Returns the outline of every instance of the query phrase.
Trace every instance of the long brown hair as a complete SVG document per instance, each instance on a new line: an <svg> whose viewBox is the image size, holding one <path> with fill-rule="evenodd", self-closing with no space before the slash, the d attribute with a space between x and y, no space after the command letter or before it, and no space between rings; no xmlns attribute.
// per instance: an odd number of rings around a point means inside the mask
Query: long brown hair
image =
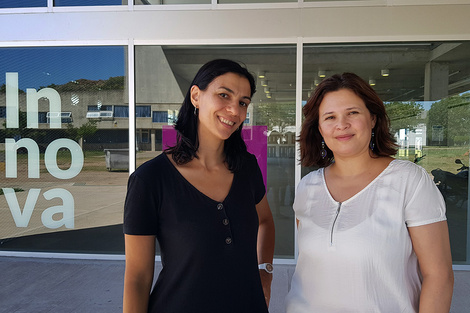
<svg viewBox="0 0 470 313"><path fill-rule="evenodd" d="M363 100L371 115L376 116L376 123L373 130L375 135L373 139L374 143L373 153L378 156L392 156L396 154L397 150L397 146L393 137L390 132L390 121L387 115L384 104L370 85L354 73L344 73L341 75L337 74L325 79L319 84L303 109L305 119L302 125L299 139L302 165L308 167L312 166L325 167L331 164L334 159L333 152L325 145L327 153L325 158L321 158L322 141L322 137L319 131L319 108L324 96L328 93L342 89L346 89L350 90Z"/></svg>

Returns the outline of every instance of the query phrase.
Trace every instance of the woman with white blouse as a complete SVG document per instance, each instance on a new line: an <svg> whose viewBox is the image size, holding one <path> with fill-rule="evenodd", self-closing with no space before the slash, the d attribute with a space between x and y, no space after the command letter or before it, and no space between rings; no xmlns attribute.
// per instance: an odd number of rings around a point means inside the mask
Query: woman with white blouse
<svg viewBox="0 0 470 313"><path fill-rule="evenodd" d="M453 273L444 201L440 193L425 170L411 162L393 159L397 149L389 130L389 122L384 105L375 92L364 80L351 72L327 78L320 83L303 110L305 118L300 135L301 161L303 166L315 166L320 168L304 177L297 188L294 209L297 218L299 253L298 261L287 300L287 313L404 312L449 312L453 287Z"/></svg>

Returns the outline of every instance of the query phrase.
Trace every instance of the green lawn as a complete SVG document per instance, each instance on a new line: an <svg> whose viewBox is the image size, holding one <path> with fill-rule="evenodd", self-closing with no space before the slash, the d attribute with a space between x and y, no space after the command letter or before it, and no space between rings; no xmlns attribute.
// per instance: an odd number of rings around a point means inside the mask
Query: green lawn
<svg viewBox="0 0 470 313"><path fill-rule="evenodd" d="M469 162L469 158L468 154L469 148L467 147L440 147L428 146L423 148L422 154L425 155L423 159L417 163L419 165L423 167L430 173L432 169L440 168L440 169L454 173L457 173L457 169L461 167L461 165L455 163L455 159L460 159L467 166ZM400 159L406 159L412 161L414 160L415 153L415 149L409 149L408 156L405 150L401 155L395 156Z"/></svg>

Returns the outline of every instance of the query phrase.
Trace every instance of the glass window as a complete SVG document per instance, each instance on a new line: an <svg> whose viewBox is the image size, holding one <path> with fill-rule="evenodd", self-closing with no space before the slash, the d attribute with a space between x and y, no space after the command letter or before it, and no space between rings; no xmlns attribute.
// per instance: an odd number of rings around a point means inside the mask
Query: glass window
<svg viewBox="0 0 470 313"><path fill-rule="evenodd" d="M347 2L362 1L360 2L367 1L376 1L374 0L302 0L305 2Z"/></svg>
<svg viewBox="0 0 470 313"><path fill-rule="evenodd" d="M114 46L88 46L84 47L56 47L0 48L0 62L2 69L0 76L0 112L5 112L0 118L0 194L4 201L0 201L0 250L23 251L116 254L123 254L122 213L128 174L128 120L115 121L111 118L90 119L86 116L89 109L97 106L90 104L102 103L101 109L116 103L128 108L124 100L125 48Z"/></svg>
<svg viewBox="0 0 470 313"><path fill-rule="evenodd" d="M114 116L117 117L121 117L128 118L129 116L129 110L128 106L114 106Z"/></svg>
<svg viewBox="0 0 470 313"><path fill-rule="evenodd" d="M165 5L184 4L211 4L211 0L134 0L134 4L137 5Z"/></svg>
<svg viewBox="0 0 470 313"><path fill-rule="evenodd" d="M47 113L49 112L38 112L38 123L42 123L43 124L48 123Z"/></svg>
<svg viewBox="0 0 470 313"><path fill-rule="evenodd" d="M113 111L112 106L113 105L103 105L101 104L101 100L98 100L98 104L96 105L90 105L88 106L88 110L89 112L96 111Z"/></svg>
<svg viewBox="0 0 470 313"><path fill-rule="evenodd" d="M54 0L54 6L97 6L116 5L122 5L124 1L120 0Z"/></svg>
<svg viewBox="0 0 470 313"><path fill-rule="evenodd" d="M168 123L168 112L166 111L154 111L152 117L152 122L157 123Z"/></svg>
<svg viewBox="0 0 470 313"><path fill-rule="evenodd" d="M140 142L143 143L149 143L150 141L149 131L147 130L142 130L141 135Z"/></svg>
<svg viewBox="0 0 470 313"><path fill-rule="evenodd" d="M289 45L271 46L229 45L225 46L139 46L135 47L136 65L136 105L149 103L153 107L151 136L155 136L149 147L158 153L167 146L167 134L171 133L171 123L168 119L176 116L192 80L198 69L207 61L218 58L225 58L241 61L257 78L257 90L248 109L248 123L244 125L243 135L250 151L258 157L258 161L264 175L269 203L273 212L276 225L276 258L294 258L294 218L292 208L294 193L295 143L295 109L296 47ZM139 150L136 157L138 165L155 156L155 152ZM136 129L147 129L148 125L143 121L136 121ZM269 93L264 89L269 87ZM263 86L262 81L268 85Z"/></svg>
<svg viewBox="0 0 470 313"><path fill-rule="evenodd" d="M3 0L1 1L0 2L0 8L16 8L43 7L47 7L47 0Z"/></svg>
<svg viewBox="0 0 470 313"><path fill-rule="evenodd" d="M151 107L149 106L136 106L136 117L151 117L150 111L151 113Z"/></svg>
<svg viewBox="0 0 470 313"><path fill-rule="evenodd" d="M426 169L445 199L453 260L455 264L470 264L470 238L468 216L469 209L468 200L468 173L470 142L470 69L470 42L424 42L305 45L303 60L303 100L307 100L311 93L324 76L330 76L336 73L354 72L370 83L384 102L391 121L391 132L400 146L396 158L410 160ZM311 170L305 168L301 170L303 174Z"/></svg>
<svg viewBox="0 0 470 313"><path fill-rule="evenodd" d="M254 0L256 1L250 0L218 0L218 3L221 4L226 4L249 3L277 3L294 2L298 2L298 0Z"/></svg>

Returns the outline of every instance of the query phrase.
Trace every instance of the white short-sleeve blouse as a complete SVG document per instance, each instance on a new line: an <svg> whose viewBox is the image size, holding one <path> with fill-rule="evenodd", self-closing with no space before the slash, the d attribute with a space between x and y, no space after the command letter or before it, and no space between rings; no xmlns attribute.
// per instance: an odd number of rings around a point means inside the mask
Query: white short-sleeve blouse
<svg viewBox="0 0 470 313"><path fill-rule="evenodd" d="M299 257L287 299L287 313L406 312L418 312L419 295L421 288L421 279L417 260L407 228L446 220L444 200L430 177L423 168L409 161L393 160L383 172L361 191L346 201L339 203L332 198L326 186L323 169L311 172L302 179L297 189L294 204L294 210L299 223L298 232Z"/></svg>

